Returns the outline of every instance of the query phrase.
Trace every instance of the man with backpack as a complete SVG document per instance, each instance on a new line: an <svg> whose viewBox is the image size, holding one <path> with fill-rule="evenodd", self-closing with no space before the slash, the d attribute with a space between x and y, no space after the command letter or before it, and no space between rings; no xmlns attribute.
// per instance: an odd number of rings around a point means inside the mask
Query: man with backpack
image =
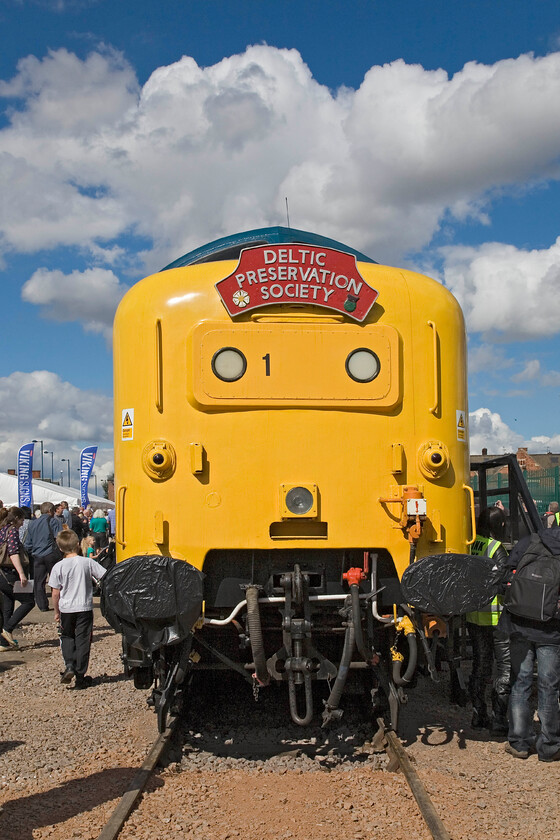
<svg viewBox="0 0 560 840"><path fill-rule="evenodd" d="M504 607L498 627L509 635L511 660L511 686L507 752L516 758L525 759L533 752L537 752L539 761L547 762L560 761L560 722L559 703L560 679L560 528L551 528L520 540L513 550L506 564L510 574L505 586L503 600ZM538 704L540 733L536 735L533 726L533 711L530 703L535 661L537 665Z"/></svg>
<svg viewBox="0 0 560 840"><path fill-rule="evenodd" d="M543 515L542 519L543 523L546 528L555 528L560 527L560 518L559 505L557 501L551 501L549 505L547 512Z"/></svg>

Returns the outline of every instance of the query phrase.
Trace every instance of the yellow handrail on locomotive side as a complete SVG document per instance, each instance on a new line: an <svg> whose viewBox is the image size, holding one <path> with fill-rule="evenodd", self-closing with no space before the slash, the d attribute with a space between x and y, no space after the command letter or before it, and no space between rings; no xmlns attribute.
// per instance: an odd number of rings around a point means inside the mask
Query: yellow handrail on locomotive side
<svg viewBox="0 0 560 840"><path fill-rule="evenodd" d="M434 321L427 321L428 325L433 329L433 342L432 346L433 350L433 374L434 396L434 404L429 410L435 417L439 410L439 375L438 342L438 334L436 325Z"/></svg>
<svg viewBox="0 0 560 840"><path fill-rule="evenodd" d="M124 501L127 485L122 485L118 487L117 493L116 518L115 540L117 544L124 548L126 544L124 541L124 516L125 512L124 507Z"/></svg>
<svg viewBox="0 0 560 840"><path fill-rule="evenodd" d="M157 319L155 325L155 381L156 395L155 402L157 410L161 413L163 410L163 365L162 342L162 326L161 319Z"/></svg>
<svg viewBox="0 0 560 840"><path fill-rule="evenodd" d="M476 536L476 529L475 506L474 491L470 485L463 484L463 490L464 488L469 496L469 504L471 516L471 527L472 535L470 540L466 540L466 544L470 546L474 543Z"/></svg>

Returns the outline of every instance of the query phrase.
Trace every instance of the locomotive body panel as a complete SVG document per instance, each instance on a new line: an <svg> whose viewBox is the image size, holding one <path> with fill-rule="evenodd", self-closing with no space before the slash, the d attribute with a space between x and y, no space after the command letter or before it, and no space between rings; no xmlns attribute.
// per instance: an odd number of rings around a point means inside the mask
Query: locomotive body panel
<svg viewBox="0 0 560 840"><path fill-rule="evenodd" d="M468 492L468 455L464 325L459 305L445 288L429 278L406 271L358 261L359 272L380 295L362 324L313 306L287 305L229 317L214 286L235 270L236 261L228 260L163 271L136 284L122 300L115 321L115 404L118 559L155 552L185 559L200 568L211 550L384 549L392 556L399 579L409 562L409 543L399 524L404 486L416 486L426 500L426 517L417 546L417 556L447 551L464 552L473 527ZM286 485L314 486L316 513L313 517L285 516L283 492ZM213 372L213 358L222 347L240 350L247 364L243 374L229 382ZM361 348L376 355L379 370L371 381L356 381L347 370L348 355ZM440 444L447 466L440 473L425 460L431 444ZM152 457L163 458L163 465L153 464ZM132 415L132 428L123 422Z"/></svg>

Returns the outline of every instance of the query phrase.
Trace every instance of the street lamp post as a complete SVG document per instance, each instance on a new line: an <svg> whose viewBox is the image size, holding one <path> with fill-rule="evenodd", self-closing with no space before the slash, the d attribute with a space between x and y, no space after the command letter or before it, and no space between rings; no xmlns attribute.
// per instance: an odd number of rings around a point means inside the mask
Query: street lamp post
<svg viewBox="0 0 560 840"><path fill-rule="evenodd" d="M50 454L51 456L51 480L52 484L54 482L53 469L53 457L54 453L52 451L44 450L44 454Z"/></svg>
<svg viewBox="0 0 560 840"><path fill-rule="evenodd" d="M71 485L70 472L71 467L70 466L70 461L69 457L68 459L63 458L62 457L61 462L66 462L67 464L68 478L68 487L72 486Z"/></svg>
<svg viewBox="0 0 560 840"><path fill-rule="evenodd" d="M41 481L43 478L43 456L44 452L43 447L43 440L35 439L32 440L33 443L40 443L41 445L41 475L40 473Z"/></svg>
<svg viewBox="0 0 560 840"><path fill-rule="evenodd" d="M97 497L97 475L94 473L92 473L91 476L94 480L95 484L95 494Z"/></svg>

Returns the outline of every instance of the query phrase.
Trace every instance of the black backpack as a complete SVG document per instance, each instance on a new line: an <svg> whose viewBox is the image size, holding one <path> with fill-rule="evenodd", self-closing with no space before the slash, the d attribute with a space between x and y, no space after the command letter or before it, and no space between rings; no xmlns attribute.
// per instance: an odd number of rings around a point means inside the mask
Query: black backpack
<svg viewBox="0 0 560 840"><path fill-rule="evenodd" d="M541 520L543 524L544 528L548 529L549 528L556 528L560 527L560 523L558 521L558 514L547 512L541 516ZM549 517L553 517L552 521L549 525Z"/></svg>
<svg viewBox="0 0 560 840"><path fill-rule="evenodd" d="M513 574L511 581L506 587L502 602L510 613L525 618L545 622L559 616L560 576L560 545L558 554L553 554L543 542L538 534L532 534L530 541Z"/></svg>

